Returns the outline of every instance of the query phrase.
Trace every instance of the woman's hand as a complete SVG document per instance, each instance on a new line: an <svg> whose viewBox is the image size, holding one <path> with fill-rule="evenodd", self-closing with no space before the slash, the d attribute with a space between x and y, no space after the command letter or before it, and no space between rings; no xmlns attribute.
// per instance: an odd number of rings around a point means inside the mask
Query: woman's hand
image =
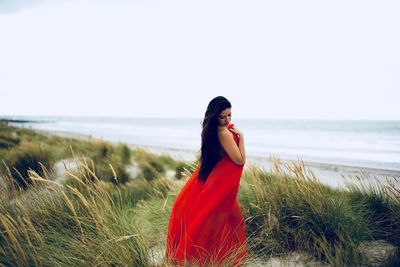
<svg viewBox="0 0 400 267"><path fill-rule="evenodd" d="M235 126L231 127L233 128L230 128L231 131L240 136L244 135L243 134L243 133L240 129Z"/></svg>

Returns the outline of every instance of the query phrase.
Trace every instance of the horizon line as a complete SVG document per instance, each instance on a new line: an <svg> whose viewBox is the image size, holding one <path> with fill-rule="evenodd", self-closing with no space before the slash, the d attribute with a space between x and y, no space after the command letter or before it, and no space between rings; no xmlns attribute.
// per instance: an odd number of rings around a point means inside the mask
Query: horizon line
<svg viewBox="0 0 400 267"><path fill-rule="evenodd" d="M7 117L51 117L55 118L59 117L64 118L111 118L130 119L128 118L137 119L203 119L203 117L187 117L167 116L163 117L157 116L135 116L129 115L131 116L101 115L42 115L10 115L0 114L0 119ZM239 116L232 119L241 119L250 120L254 119L269 120L310 120L341 121L400 121L400 118L396 119L392 118L336 118L315 118L305 117L301 118L285 117L243 117Z"/></svg>

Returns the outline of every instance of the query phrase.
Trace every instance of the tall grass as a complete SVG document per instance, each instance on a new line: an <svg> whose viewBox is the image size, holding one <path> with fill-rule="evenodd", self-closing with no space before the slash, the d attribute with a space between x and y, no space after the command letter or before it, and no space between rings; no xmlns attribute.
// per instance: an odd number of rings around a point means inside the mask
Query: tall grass
<svg viewBox="0 0 400 267"><path fill-rule="evenodd" d="M0 125L0 149L8 149L13 147L19 144L20 140L16 132L8 131L4 130L7 129L6 126L2 125Z"/></svg>
<svg viewBox="0 0 400 267"><path fill-rule="evenodd" d="M385 193L379 198L374 198L373 205L366 205L371 199L368 194L376 195L372 192L362 192L357 189L342 191L321 184L318 179L301 161L290 164L284 164L273 158L274 166L270 173L255 165L247 169L242 178L242 183L239 193L241 205L247 218L247 232L252 250L259 255L274 255L285 254L291 251L304 251L314 256L320 260L336 266L353 265L359 264L365 260L359 249L359 245L362 241L371 240L375 238L383 238L394 244L399 243L398 227L399 221L397 216L400 209L399 202L400 196L397 191L390 198ZM388 209L380 209L382 205ZM380 193L384 189L377 189Z"/></svg>
<svg viewBox="0 0 400 267"><path fill-rule="evenodd" d="M158 156L141 149L131 150L124 144L115 145L102 141L87 141L43 136L23 129L1 126L0 137L13 138L17 141L0 149L0 157L9 167L4 176L13 178L12 168L23 170L13 162L21 161L35 151L31 161L20 174L25 174L30 183L29 190L19 190L0 183L0 265L11 266L121 266L148 266L152 265L151 254L156 249L162 257L157 260L163 267L169 264L162 261L170 212L177 195L197 163L189 164L176 161L166 155ZM255 165L248 165L242 177L238 198L246 221L249 254L257 257L282 255L294 251L302 251L334 266L355 266L369 264L360 245L369 240L384 240L396 246L400 246L400 193L397 181L380 184L370 188L362 176L348 184L345 190L334 189L319 182L318 178L299 161L287 165L273 158L273 168L267 171ZM67 180L52 181L49 174L52 164L58 159L74 157L76 161L76 168L72 170L66 169ZM125 178L125 166L135 161L142 173L135 179ZM176 168L179 180L171 181L163 178L165 170ZM399 259L393 259L392 263L397 264Z"/></svg>
<svg viewBox="0 0 400 267"><path fill-rule="evenodd" d="M11 181L10 185L14 187L26 189L26 188L33 183L28 174L30 170L34 171L40 175L45 175L45 169L51 169L55 161L49 146L45 145L41 145L29 143L20 146L16 149L11 150L8 154L5 162L3 162L6 166L2 166L3 168L3 172L6 171ZM9 168L5 167L9 166Z"/></svg>
<svg viewBox="0 0 400 267"><path fill-rule="evenodd" d="M356 208L365 210L366 219L370 225L372 238L375 240L380 239L385 240L397 246L400 246L400 194L399 181L395 178L387 178L385 183L379 182L381 181L375 178L375 185L371 186L367 180L375 177L356 176L357 183L348 182L347 187L349 192L348 195L350 201Z"/></svg>
<svg viewBox="0 0 400 267"><path fill-rule="evenodd" d="M151 180L159 178L165 175L166 170L174 170L178 179L182 178L180 175L183 170L183 168L186 163L178 161L174 159L169 155L164 154L162 155L156 155L149 152L143 149L139 149L135 149L133 155L133 159L138 163L140 171L139 177L143 178L150 181Z"/></svg>
<svg viewBox="0 0 400 267"><path fill-rule="evenodd" d="M150 248L155 249L163 256L170 211L176 196L193 169L185 169L183 180L171 181L164 179L158 179L150 182L144 179L139 179L117 187L102 181L95 176L92 162L83 158L78 161L78 173L67 172L69 178L61 185L40 176L31 170L28 174L37 185L27 192L17 192L11 197L5 198L6 194L1 194L1 206L0 226L1 232L0 263L8 266L47 265L62 265L75 266L88 264L150 266ZM295 250L307 252L320 260L336 266L357 265L366 262L358 246L364 241L383 238L394 244L398 241L397 231L398 195L397 187L388 187L374 192L364 192L352 186L348 191L339 191L319 183L317 178L299 162L283 169L281 163L275 163L275 169L269 172L255 166L249 166L243 175L239 194L239 198L246 222L246 228L250 255L265 256L282 255ZM379 194L381 199L375 202L390 207L391 212L382 212L390 219L391 225L383 225L370 214L379 210L376 205L365 205L365 200L369 200L368 194ZM170 266L167 262L157 259L164 266Z"/></svg>
<svg viewBox="0 0 400 267"><path fill-rule="evenodd" d="M73 151L78 154L83 154L94 159L98 163L96 164L98 176L106 180L112 181L112 173L109 167L109 163L114 165L114 169L118 174L119 178L119 183L125 183L130 179L129 175L125 170L125 165L129 163L130 159L130 152L126 145L114 146L109 143L102 141L87 141L43 135L30 130L4 125L0 125L0 143L6 143L11 145L0 146L0 159L10 168L7 170L2 162L0 167L0 171L9 173L15 182L14 185L18 186L25 189L32 183L27 174L28 170L36 171L39 175L43 175L42 164L46 169L50 170L56 161L74 156Z"/></svg>
<svg viewBox="0 0 400 267"><path fill-rule="evenodd" d="M33 171L29 171L30 179L37 185L25 192L15 192L13 198L9 198L2 194L0 205L0 264L8 266L79 266L112 265L149 266L148 252L142 237L136 227L121 215L121 205L116 203L116 199L111 196L106 189L108 185L95 177L94 183L85 183L86 173L82 171L77 174L69 174L71 179L83 186L75 187L68 184L62 185L49 180L48 177L42 177ZM82 169L93 174L93 168L84 162L80 162Z"/></svg>

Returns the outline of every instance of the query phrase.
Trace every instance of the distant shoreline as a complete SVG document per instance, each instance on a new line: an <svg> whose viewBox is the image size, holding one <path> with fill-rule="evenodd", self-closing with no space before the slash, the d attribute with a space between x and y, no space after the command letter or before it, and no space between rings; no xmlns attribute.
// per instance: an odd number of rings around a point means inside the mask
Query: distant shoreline
<svg viewBox="0 0 400 267"><path fill-rule="evenodd" d="M16 123L34 123L38 121L28 120L12 119L0 119L0 124Z"/></svg>

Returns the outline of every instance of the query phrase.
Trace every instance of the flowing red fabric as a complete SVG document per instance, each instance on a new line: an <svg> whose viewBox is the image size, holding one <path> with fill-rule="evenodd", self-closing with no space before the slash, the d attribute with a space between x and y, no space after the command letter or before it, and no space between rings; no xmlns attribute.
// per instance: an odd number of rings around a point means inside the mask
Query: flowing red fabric
<svg viewBox="0 0 400 267"><path fill-rule="evenodd" d="M196 168L178 195L172 209L169 224L166 251L166 257L169 263L175 266L194 265L204 266L209 265L240 266L244 265L247 255L247 250L244 221L237 198L240 180L243 170L243 166L236 165L225 153L209 175L205 183L198 180L199 164ZM238 145L239 137L232 132L234 140ZM232 128L234 124L229 124L228 129Z"/></svg>

